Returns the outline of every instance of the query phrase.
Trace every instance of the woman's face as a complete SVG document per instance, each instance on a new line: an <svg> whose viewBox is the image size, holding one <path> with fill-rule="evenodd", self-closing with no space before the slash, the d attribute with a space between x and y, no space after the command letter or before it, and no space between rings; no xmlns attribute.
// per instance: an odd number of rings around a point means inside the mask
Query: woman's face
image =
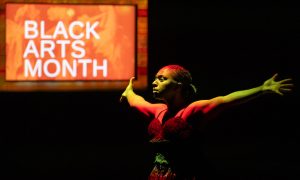
<svg viewBox="0 0 300 180"><path fill-rule="evenodd" d="M152 84L153 88L153 94L156 99L164 100L165 101L173 97L176 92L177 92L176 90L178 86L178 83L173 79L171 71L167 69L162 69L156 74L155 79Z"/></svg>

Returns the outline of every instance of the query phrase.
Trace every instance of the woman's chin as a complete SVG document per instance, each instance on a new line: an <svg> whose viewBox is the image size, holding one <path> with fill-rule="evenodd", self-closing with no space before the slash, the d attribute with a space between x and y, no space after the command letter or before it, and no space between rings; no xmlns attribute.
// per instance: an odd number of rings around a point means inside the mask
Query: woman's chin
<svg viewBox="0 0 300 180"><path fill-rule="evenodd" d="M156 91L153 92L153 97L156 99L161 100L160 94Z"/></svg>

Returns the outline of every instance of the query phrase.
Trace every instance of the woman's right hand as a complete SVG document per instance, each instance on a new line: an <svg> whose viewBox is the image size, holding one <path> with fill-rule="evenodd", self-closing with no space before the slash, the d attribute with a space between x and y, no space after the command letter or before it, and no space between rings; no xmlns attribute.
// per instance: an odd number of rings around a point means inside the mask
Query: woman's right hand
<svg viewBox="0 0 300 180"><path fill-rule="evenodd" d="M121 102L127 97L127 93L130 91L133 91L133 81L135 78L136 77L131 77L127 86L125 90L122 94L120 98L120 102Z"/></svg>

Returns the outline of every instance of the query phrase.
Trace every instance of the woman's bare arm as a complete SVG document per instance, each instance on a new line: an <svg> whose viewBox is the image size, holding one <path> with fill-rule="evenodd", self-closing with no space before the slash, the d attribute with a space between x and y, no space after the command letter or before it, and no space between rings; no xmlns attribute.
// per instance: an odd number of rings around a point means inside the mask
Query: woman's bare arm
<svg viewBox="0 0 300 180"><path fill-rule="evenodd" d="M166 108L166 105L157 103L158 104L154 104L147 101L141 96L136 94L133 90L133 82L134 78L133 76L130 80L128 85L122 95L120 99L121 102L125 100L127 100L127 101L130 106L131 107L136 109L144 115L149 118L154 117L157 113L159 111L162 109Z"/></svg>
<svg viewBox="0 0 300 180"><path fill-rule="evenodd" d="M223 96L219 96L211 99L209 100L204 100L196 101L192 103L188 106L185 114L183 114L187 117L195 113L201 112L204 115L209 113L214 112L219 109L226 109L226 107L231 107L229 106L247 102L250 100L255 98L262 94L269 93L273 93L281 95L292 90L293 84L289 82L292 80L289 78L278 81L274 80L277 78L278 74L275 74L261 85L256 87L244 90L236 91L227 95Z"/></svg>

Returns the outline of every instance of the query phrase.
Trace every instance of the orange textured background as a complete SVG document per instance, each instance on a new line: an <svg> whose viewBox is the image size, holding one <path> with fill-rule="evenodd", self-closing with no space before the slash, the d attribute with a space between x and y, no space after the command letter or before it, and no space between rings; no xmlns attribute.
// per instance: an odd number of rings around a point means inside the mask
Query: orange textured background
<svg viewBox="0 0 300 180"><path fill-rule="evenodd" d="M129 78L133 76L137 76L136 88L146 88L147 82L147 1L85 1L83 5L76 1L68 1L68 4L58 1L43 1L8 1L1 4L1 31L8 32L5 37L1 36L1 48L0 71L0 90L73 90L96 89L123 89L126 85ZM91 76L91 69L86 77L82 76L80 67L78 67L78 73L75 78L68 75L65 78L60 75L54 78L48 78L43 75L41 78L33 77L24 78L24 64L23 54L28 41L24 39L24 19L39 20L45 20L46 34L52 35L58 20L63 21L66 26L72 21L77 20L84 22L87 21L99 21L100 25L96 29L101 38L98 41L92 38L88 40L84 39L86 54L84 58L92 59L96 58L99 62L98 65L102 65L102 61L104 58L108 60L108 75L105 79L102 75L95 78ZM73 59L70 55L71 48L67 47L66 55L65 59L72 63ZM61 61L60 54L60 47L55 48L56 59ZM132 5L137 5L137 19L131 18L135 16ZM9 11L5 10L5 6L15 6ZM38 46L40 38L36 38L34 43ZM134 29L133 23L137 20L137 29ZM6 53L3 49L6 37ZM51 58L48 54L43 60ZM17 82L6 81L5 76L7 80L17 80ZM29 82L18 82L21 80L29 80ZM33 3L24 5L18 3ZM7 13L5 27L5 13ZM38 81L34 80L45 80L48 82ZM31 57L33 63L35 57ZM60 82L56 82L56 80L64 80ZM89 81L91 80L102 80L100 81ZM99 75L103 71L98 71ZM11 2L16 4L10 4Z"/></svg>

